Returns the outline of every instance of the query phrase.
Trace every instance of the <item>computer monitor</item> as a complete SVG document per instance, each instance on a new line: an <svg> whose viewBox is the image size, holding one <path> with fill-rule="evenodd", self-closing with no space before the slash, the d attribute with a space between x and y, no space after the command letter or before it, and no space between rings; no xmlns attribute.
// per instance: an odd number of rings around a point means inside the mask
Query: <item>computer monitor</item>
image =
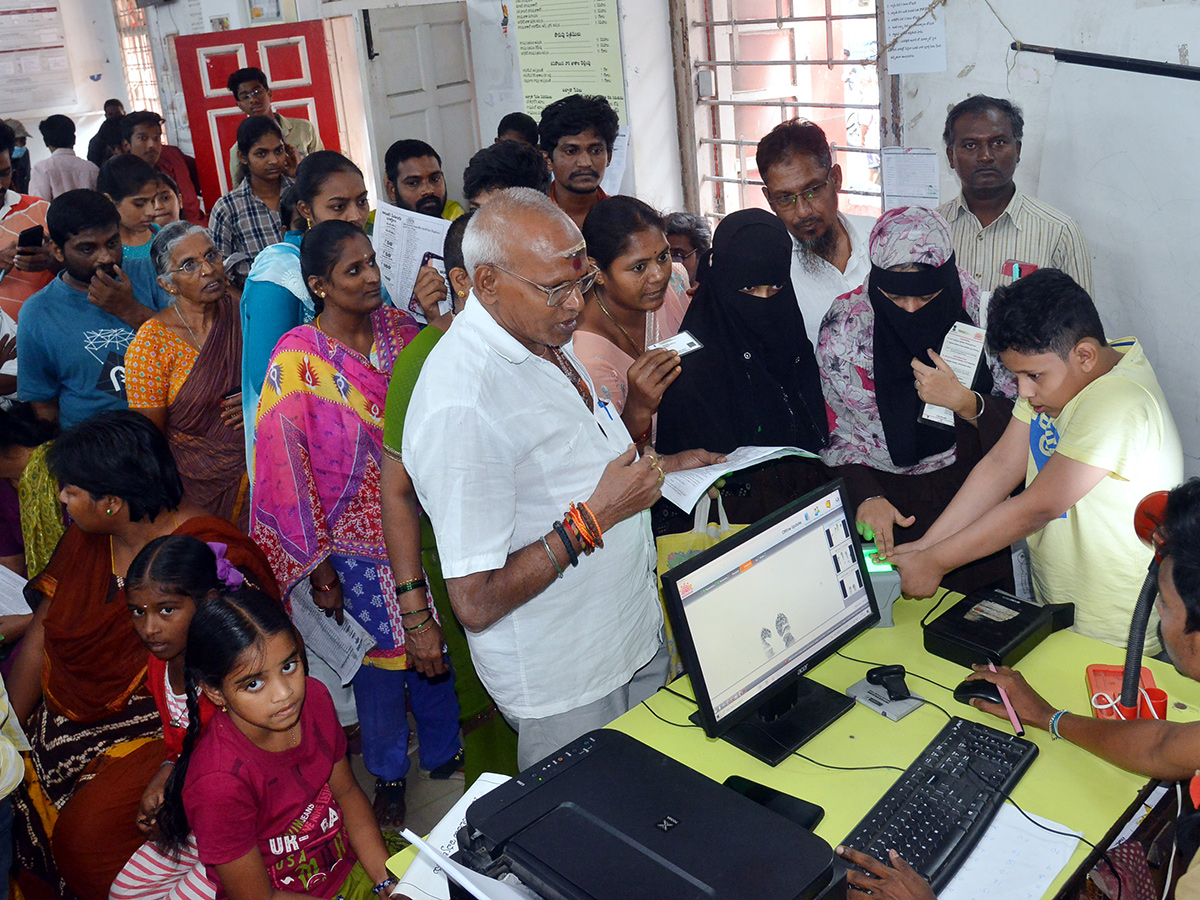
<svg viewBox="0 0 1200 900"><path fill-rule="evenodd" d="M696 696L698 710L694 718L710 737L720 737L774 766L854 705L847 696L801 676L878 621L880 617L842 482L838 480L803 497L662 575L669 617Z"/></svg>

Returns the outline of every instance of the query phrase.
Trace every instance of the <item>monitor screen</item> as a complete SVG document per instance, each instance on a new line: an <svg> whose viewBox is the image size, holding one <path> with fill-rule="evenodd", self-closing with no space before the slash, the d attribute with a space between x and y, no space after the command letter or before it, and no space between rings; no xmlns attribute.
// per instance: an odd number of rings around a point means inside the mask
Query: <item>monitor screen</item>
<svg viewBox="0 0 1200 900"><path fill-rule="evenodd" d="M806 496L667 573L663 580L674 625L707 730L715 736L878 620L879 616L840 480Z"/></svg>

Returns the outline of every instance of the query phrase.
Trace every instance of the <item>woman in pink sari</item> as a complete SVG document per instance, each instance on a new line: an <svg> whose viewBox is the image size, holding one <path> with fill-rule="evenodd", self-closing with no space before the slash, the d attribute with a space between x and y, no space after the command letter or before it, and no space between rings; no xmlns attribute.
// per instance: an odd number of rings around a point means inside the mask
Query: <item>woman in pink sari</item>
<svg viewBox="0 0 1200 900"><path fill-rule="evenodd" d="M401 604L424 594L422 579L396 585L388 560L381 515L380 473L386 393L397 358L420 330L411 315L383 303L380 275L369 238L356 225L336 220L319 223L306 234L301 249L301 271L314 299L318 316L310 323L290 330L278 341L267 370L256 421L252 534L267 555L283 593L294 603L313 603L340 621L344 608L377 642L352 681L362 734L364 764L377 777L375 811L382 827L397 827L403 822L405 779L409 765L406 691L420 731L420 761L435 777L448 775L461 765L457 701L451 672L429 679L410 668L405 649L405 632L424 634L441 629L428 605L414 611Z"/></svg>
<svg viewBox="0 0 1200 900"><path fill-rule="evenodd" d="M234 523L245 534L249 528L249 509L240 398L241 331L236 299L232 296L219 253L206 229L182 220L164 227L156 236L150 251L162 286L177 299L141 326L126 353L126 383L129 406L149 418L166 434L182 478L186 496L205 511Z"/></svg>

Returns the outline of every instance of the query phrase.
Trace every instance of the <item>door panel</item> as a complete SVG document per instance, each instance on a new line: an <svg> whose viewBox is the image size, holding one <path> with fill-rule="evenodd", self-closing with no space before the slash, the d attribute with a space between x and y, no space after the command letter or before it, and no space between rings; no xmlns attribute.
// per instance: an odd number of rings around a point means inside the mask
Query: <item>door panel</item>
<svg viewBox="0 0 1200 900"><path fill-rule="evenodd" d="M426 141L438 151L446 178L449 199L461 201L461 175L469 159L480 148L465 2L449 2L411 7L371 9L370 22L373 44L382 52L367 64L372 117L373 141L377 159L382 160L389 146L399 139L414 138Z"/></svg>
<svg viewBox="0 0 1200 900"><path fill-rule="evenodd" d="M241 67L256 66L262 69L270 82L275 110L284 116L314 121L326 149L340 150L336 104L326 46L325 25L321 20L300 23L176 37L176 47L188 116L193 128L193 142L204 195L209 203L231 189L228 167L229 150L236 142L236 130L245 117L226 88L228 76Z"/></svg>

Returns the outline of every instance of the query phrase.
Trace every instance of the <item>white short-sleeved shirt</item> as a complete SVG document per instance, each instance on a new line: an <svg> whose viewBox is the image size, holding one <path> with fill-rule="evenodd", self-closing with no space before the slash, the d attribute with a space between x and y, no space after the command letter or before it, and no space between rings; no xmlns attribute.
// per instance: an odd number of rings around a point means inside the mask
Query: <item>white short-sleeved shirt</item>
<svg viewBox="0 0 1200 900"><path fill-rule="evenodd" d="M17 332L17 324L9 315L0 309L0 338L11 337L15 340ZM18 377L18 359L15 357L0 366L0 374ZM6 395L0 395L0 409L7 409L17 397L16 392Z"/></svg>
<svg viewBox="0 0 1200 900"><path fill-rule="evenodd" d="M632 443L621 419L599 403L591 413L572 384L553 363L532 354L494 320L484 305L472 299L427 359L414 390L403 430L402 456L421 503L433 523L444 574L450 579L502 568L510 554L539 540L574 502L588 499L607 465ZM481 632L468 634L473 661L484 684L502 712L523 718L541 718L584 706L626 683L657 651L662 618L654 572L656 560L647 511L620 522L603 535L604 547L584 558L549 587ZM591 380L567 344L561 349L591 388Z"/></svg>
<svg viewBox="0 0 1200 900"><path fill-rule="evenodd" d="M1131 616L1152 552L1137 538L1133 526L1134 512L1141 499L1153 491L1171 489L1183 481L1183 458L1180 436L1153 369L1137 341L1127 338L1110 343L1123 357L1113 369L1088 385L1066 404L1057 419L1036 413L1025 398L1018 401L1012 415L1031 427L1026 482L1031 484L1044 464L1054 452L1110 473L1061 517L1029 536L1035 592L1043 602L1075 602L1074 631L1122 647L1127 641ZM1146 653L1158 653L1155 616L1147 630Z"/></svg>
<svg viewBox="0 0 1200 900"><path fill-rule="evenodd" d="M848 215L838 212L838 217L845 228L851 244L851 254L844 273L825 260L814 257L815 271L810 271L805 264L801 247L793 235L791 274L793 287L804 321L806 332L813 347L817 346L820 327L823 319L835 299L862 285L870 271L869 240L875 219L866 216Z"/></svg>

